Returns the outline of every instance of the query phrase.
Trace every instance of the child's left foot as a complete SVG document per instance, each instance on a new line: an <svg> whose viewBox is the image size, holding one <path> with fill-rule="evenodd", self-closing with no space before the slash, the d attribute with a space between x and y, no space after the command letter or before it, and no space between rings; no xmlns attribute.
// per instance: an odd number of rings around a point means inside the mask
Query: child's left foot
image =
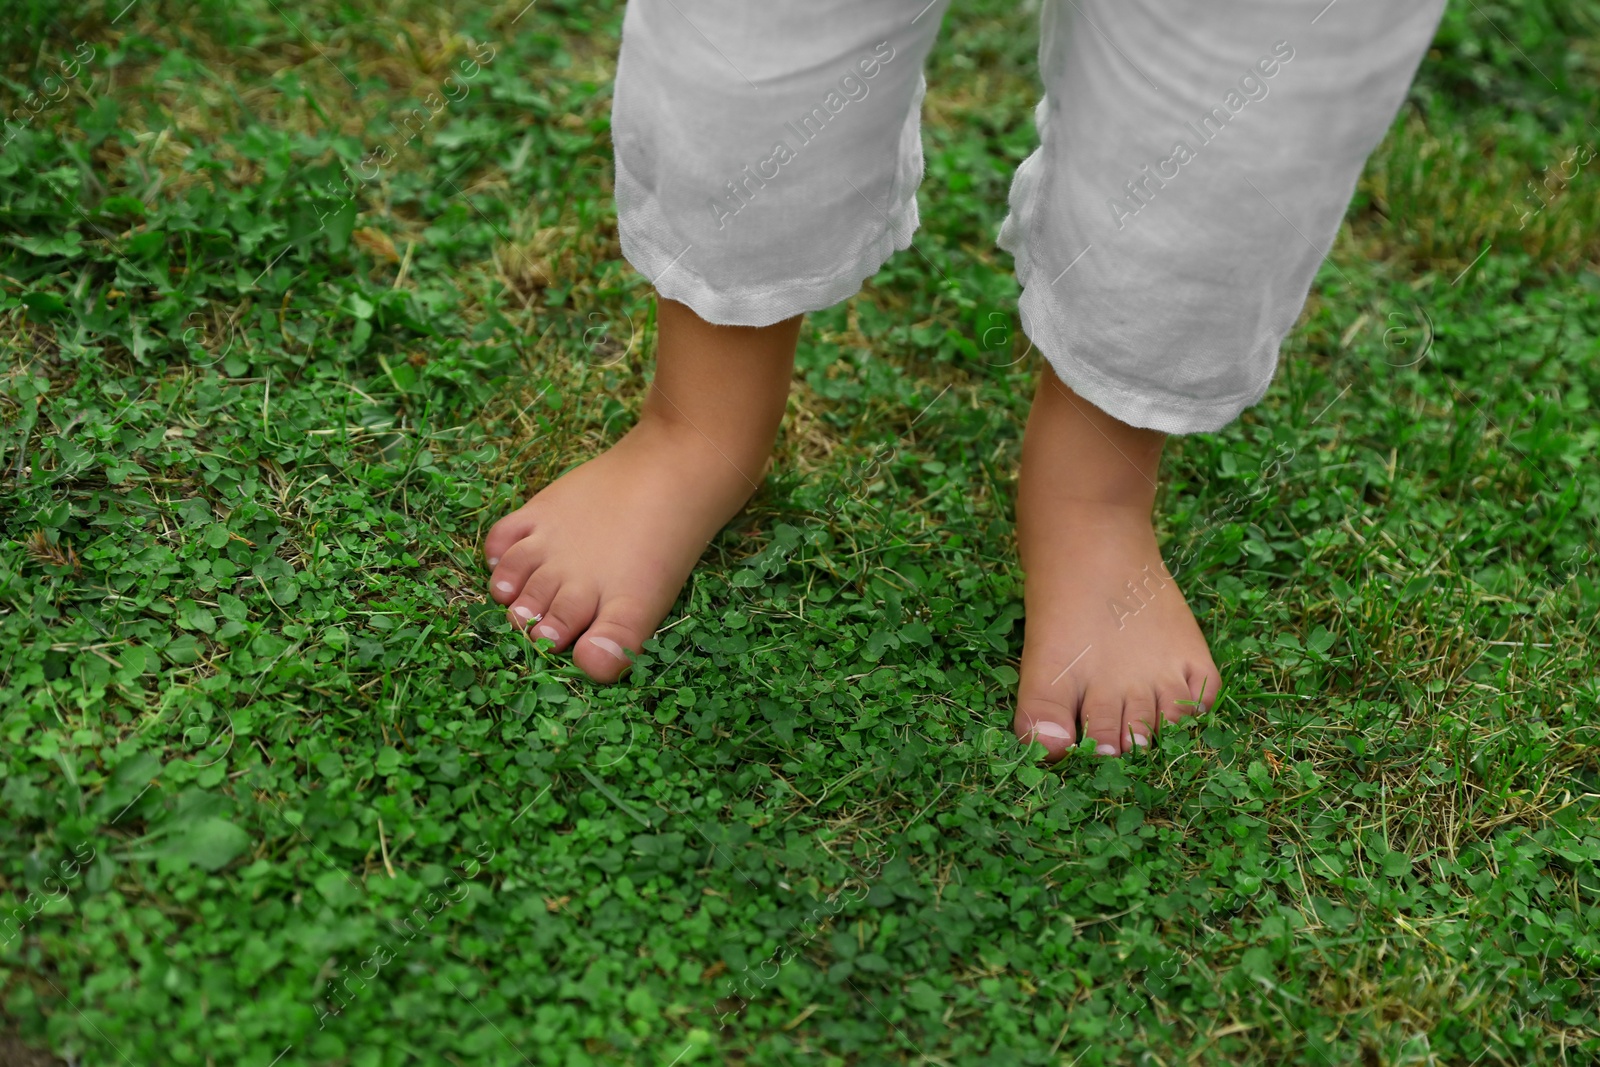
<svg viewBox="0 0 1600 1067"><path fill-rule="evenodd" d="M1034 401L1025 437L1017 510L1019 550L1025 574L1026 630L1014 729L1021 740L1041 742L1055 760L1087 735L1101 755L1117 755L1149 743L1160 723L1199 711L1213 703L1221 680L1193 614L1162 562L1151 519L1163 434L1122 424L1067 389L1047 367Z"/></svg>

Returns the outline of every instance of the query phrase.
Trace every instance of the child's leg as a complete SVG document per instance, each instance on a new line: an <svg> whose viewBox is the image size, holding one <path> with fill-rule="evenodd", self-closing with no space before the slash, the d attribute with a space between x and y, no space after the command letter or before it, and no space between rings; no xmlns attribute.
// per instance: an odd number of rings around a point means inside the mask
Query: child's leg
<svg viewBox="0 0 1600 1067"><path fill-rule="evenodd" d="M922 165L917 125L922 63L935 35L945 0L836 0L807 4L751 4L742 0L634 0L627 7L613 113L619 228L624 253L661 294L655 379L637 424L612 449L557 480L493 527L485 543L492 593L531 634L571 648L577 665L597 680L612 681L661 622L709 540L744 504L761 478L786 402L800 314L846 299L897 248L905 248L917 223L915 193Z"/></svg>
<svg viewBox="0 0 1600 1067"><path fill-rule="evenodd" d="M1057 756L1085 735L1095 738L1100 754L1115 754L1149 742L1161 714L1173 720L1186 709L1179 703L1202 695L1209 706L1221 682L1205 640L1182 594L1163 566L1151 520L1164 434L1119 422L1073 392L1047 369L1041 376L1024 440L1017 509L1018 548L1025 573L1026 629L1015 729L1021 737L1035 737Z"/></svg>
<svg viewBox="0 0 1600 1067"><path fill-rule="evenodd" d="M1047 92L1037 114L1042 146L1019 170L1001 243L1016 254L1024 327L1048 360L1026 435L1017 515L1028 615L1015 729L1057 753L1087 734L1105 754L1125 752L1192 707L1178 702L1214 697L1220 678L1185 602L1160 562L1150 520L1162 434L1217 430L1262 396L1271 378L1280 341L1298 316L1310 283L1337 230L1365 158L1387 129L1435 29L1443 0L1406 4L1384 0L1045 0L1041 69Z"/></svg>

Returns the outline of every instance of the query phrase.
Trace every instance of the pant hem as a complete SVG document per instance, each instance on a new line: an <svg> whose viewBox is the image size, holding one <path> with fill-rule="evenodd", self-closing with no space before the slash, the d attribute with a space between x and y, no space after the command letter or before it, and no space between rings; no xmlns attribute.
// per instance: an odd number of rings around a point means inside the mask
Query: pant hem
<svg viewBox="0 0 1600 1067"><path fill-rule="evenodd" d="M1019 312L1025 334L1033 341L1060 380L1102 411L1128 424L1170 434L1184 434L1219 431L1265 396L1276 365L1251 393L1200 399L1154 389L1146 383L1131 384L1076 356L1056 325L1064 320L1047 302L1048 287L1030 284L1040 273L1032 257L1037 235L1038 204L1051 177L1043 164L1051 125L1048 119L1050 99L1047 93L1034 111L1041 146L1018 166L1009 195L1009 211L997 237L997 246L1014 256L1015 273L1020 286Z"/></svg>
<svg viewBox="0 0 1600 1067"><path fill-rule="evenodd" d="M764 327L803 313L824 309L850 298L896 252L910 247L919 219L915 193L890 207L881 231L847 266L828 275L787 280L781 285L762 288L717 286L684 264L694 245L670 250L651 235L674 232L657 198L631 176L618 158L616 168L619 237L624 258L653 285L661 297L686 304L701 318L711 324Z"/></svg>
<svg viewBox="0 0 1600 1067"><path fill-rule="evenodd" d="M1264 397L1271 383L1272 373L1250 393L1217 398L1198 399L1152 389L1146 385L1131 385L1078 358L1063 344L1059 350L1048 350L1037 339L1054 331L1035 329L1033 324L1050 322L1053 317L1043 304L1045 297L1029 287L1027 279L1035 274L1031 264L1019 258L1016 271L1024 290L1018 306L1025 334L1034 341L1056 375L1077 394L1115 418L1130 425L1177 435L1219 431Z"/></svg>

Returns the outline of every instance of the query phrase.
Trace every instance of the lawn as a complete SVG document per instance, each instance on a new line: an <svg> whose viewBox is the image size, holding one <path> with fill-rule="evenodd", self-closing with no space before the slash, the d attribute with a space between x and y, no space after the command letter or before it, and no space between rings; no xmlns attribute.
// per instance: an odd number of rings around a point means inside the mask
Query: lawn
<svg viewBox="0 0 1600 1067"><path fill-rule="evenodd" d="M0 425L0 1060L85 1065L1073 1064L1523 1065L1600 1063L1600 567L1600 128L1600 2L1464 0L1451 7L1413 93L1370 165L1265 401L1223 432L1174 440L1166 461L1160 534L1223 669L1220 706L1125 760L1077 752L1048 769L1011 736L1022 588L1011 537L1018 437L1040 360L1017 330L1010 258L993 247L1012 167L1033 148L1035 14L1006 0L958 3L929 66L923 230L856 298L808 318L778 459L756 498L711 547L662 630L623 684L599 687L517 635L485 595L481 534L526 493L618 437L641 399L654 339L651 288L620 258L607 121L621 7L617 3L11 0L0 28Z"/></svg>

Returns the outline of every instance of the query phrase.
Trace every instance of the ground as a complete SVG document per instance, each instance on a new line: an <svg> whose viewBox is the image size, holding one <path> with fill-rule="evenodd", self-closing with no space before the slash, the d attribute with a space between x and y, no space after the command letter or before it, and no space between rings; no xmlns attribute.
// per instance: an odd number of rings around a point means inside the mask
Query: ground
<svg viewBox="0 0 1600 1067"><path fill-rule="evenodd" d="M1034 15L1002 0L957 4L930 67L922 232L857 298L809 319L777 460L757 497L712 545L659 637L624 684L599 687L515 635L485 589L481 535L525 491L589 456L629 426L651 358L652 296L616 244L607 120L620 8L611 2L308 5L24 0L0 28L0 100L12 117L0 160L0 884L4 1037L80 1065L890 1063L1579 1064L1600 1053L1597 584L1600 172L1600 5L1545 1L1453 5L1417 86L1368 170L1266 400L1229 429L1173 444L1161 501L1162 547L1208 631L1224 681L1219 709L1124 760L1077 752L1048 770L1009 733L1022 625L1012 522L1017 445L1038 358L1017 331L1010 259L992 247L1012 167L1032 148Z"/></svg>

